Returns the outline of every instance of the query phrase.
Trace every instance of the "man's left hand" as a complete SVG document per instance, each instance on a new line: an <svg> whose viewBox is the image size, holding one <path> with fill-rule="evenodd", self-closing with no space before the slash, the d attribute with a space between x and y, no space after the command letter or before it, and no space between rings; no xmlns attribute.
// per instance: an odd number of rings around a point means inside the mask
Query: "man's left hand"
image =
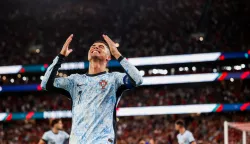
<svg viewBox="0 0 250 144"><path fill-rule="evenodd" d="M115 42L111 40L108 36L103 34L104 35L102 35L104 39L107 43L109 46L111 54L117 59L121 56L121 55L116 46Z"/></svg>

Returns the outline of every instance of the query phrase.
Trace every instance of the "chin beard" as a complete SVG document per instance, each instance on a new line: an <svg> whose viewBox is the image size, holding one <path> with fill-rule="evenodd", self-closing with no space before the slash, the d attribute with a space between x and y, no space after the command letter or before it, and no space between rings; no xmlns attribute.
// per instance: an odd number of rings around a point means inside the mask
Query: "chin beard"
<svg viewBox="0 0 250 144"><path fill-rule="evenodd" d="M102 57L98 56L91 56L90 60L98 61L102 61L103 60Z"/></svg>

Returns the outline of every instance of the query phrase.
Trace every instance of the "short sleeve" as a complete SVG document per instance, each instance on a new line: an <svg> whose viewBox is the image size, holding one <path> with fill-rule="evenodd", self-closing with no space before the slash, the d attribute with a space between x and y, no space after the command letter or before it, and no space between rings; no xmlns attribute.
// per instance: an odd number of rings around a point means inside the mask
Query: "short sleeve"
<svg viewBox="0 0 250 144"><path fill-rule="evenodd" d="M179 138L179 133L177 136L178 143L180 143Z"/></svg>
<svg viewBox="0 0 250 144"><path fill-rule="evenodd" d="M43 139L46 143L48 140L48 134L49 133L45 132L42 137L42 141Z"/></svg>
<svg viewBox="0 0 250 144"><path fill-rule="evenodd" d="M116 81L116 85L117 83L118 87L125 86L126 89L130 89L134 87L131 80L127 74L126 73L114 72L115 77Z"/></svg>
<svg viewBox="0 0 250 144"><path fill-rule="evenodd" d="M195 141L195 140L192 133L190 132L189 131L188 138L189 142L191 142Z"/></svg>
<svg viewBox="0 0 250 144"><path fill-rule="evenodd" d="M65 136L65 139L69 139L69 134L65 132L63 132Z"/></svg>

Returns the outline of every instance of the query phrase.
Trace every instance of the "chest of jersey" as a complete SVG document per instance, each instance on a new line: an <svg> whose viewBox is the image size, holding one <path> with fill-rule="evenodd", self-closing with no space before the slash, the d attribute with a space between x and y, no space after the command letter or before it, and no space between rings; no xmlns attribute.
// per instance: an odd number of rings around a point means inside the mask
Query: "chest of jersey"
<svg viewBox="0 0 250 144"><path fill-rule="evenodd" d="M65 140L65 139L64 135L60 134L54 135L56 134L51 134L50 136L49 134L48 140L48 144L63 144Z"/></svg>
<svg viewBox="0 0 250 144"><path fill-rule="evenodd" d="M181 144L189 144L189 137L186 135L179 135L178 138L178 143Z"/></svg>
<svg viewBox="0 0 250 144"><path fill-rule="evenodd" d="M103 101L106 97L113 96L114 96L116 91L115 84L115 79L111 76L107 74L108 75L103 75L91 77L89 76L85 76L76 80L76 84L74 96L74 105L77 105L83 102L83 101L86 103L93 103L97 104L99 102Z"/></svg>

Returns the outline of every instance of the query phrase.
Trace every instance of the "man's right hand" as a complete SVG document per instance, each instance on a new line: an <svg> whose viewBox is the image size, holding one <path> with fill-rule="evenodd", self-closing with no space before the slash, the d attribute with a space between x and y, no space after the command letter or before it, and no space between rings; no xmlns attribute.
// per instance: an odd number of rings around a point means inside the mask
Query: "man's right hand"
<svg viewBox="0 0 250 144"><path fill-rule="evenodd" d="M67 49L69 48L69 44L70 44L73 38L73 34L71 34L68 38L64 44L62 49L60 53L60 54L65 56L66 57L74 50L71 49Z"/></svg>

